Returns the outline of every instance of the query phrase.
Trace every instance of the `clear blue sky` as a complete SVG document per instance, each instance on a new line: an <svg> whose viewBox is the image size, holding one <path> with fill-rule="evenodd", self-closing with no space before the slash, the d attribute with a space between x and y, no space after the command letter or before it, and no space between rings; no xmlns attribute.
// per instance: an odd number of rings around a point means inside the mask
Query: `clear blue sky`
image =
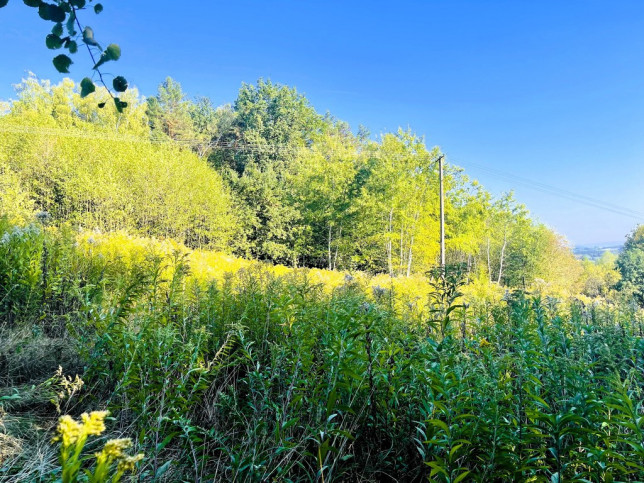
<svg viewBox="0 0 644 483"><path fill-rule="evenodd" d="M408 126L445 151L449 161L462 166L495 194L512 189L537 217L576 243L620 241L639 221L535 191L474 167L468 163L483 165L644 212L644 1L495 1L489 0L395 1L187 1L103 0L105 10L99 17L88 13L82 20L93 26L98 41L120 43L124 55L113 68L148 96L168 74L180 82L190 95L207 95L217 104L233 101L241 81L253 82L260 77L298 87L321 112L328 111L355 127L362 123L375 134ZM59 79L43 42L49 26L19 0L12 0L0 13L0 42L3 60L0 72L0 98L9 99L14 85L30 70L42 78ZM90 65L80 50L70 75L78 80L89 73Z"/></svg>

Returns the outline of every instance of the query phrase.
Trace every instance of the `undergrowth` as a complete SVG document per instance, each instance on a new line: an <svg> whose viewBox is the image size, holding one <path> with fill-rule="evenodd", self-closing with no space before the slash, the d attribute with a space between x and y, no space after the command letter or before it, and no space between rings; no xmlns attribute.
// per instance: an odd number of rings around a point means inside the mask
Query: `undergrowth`
<svg viewBox="0 0 644 483"><path fill-rule="evenodd" d="M71 232L34 227L23 229L0 225L0 430L0 479L7 481L47 481L58 477L57 453L50 443L60 414L76 417L87 410L102 409L112 413L107 432L86 449L98 452L107 438L131 437L133 453L145 453L137 474L140 481L519 481L640 481L644 479L644 345L641 316L634 308L558 301L520 292L507 294L503 302L493 303L460 296L458 278L433 274L423 293L411 298L392 287L376 287L364 277L348 276L330 289L308 270L277 273L259 265L249 265L212 281L192 275L191 258L177 249L165 254L145 252L134 263L88 251ZM72 386L77 374L84 384Z"/></svg>

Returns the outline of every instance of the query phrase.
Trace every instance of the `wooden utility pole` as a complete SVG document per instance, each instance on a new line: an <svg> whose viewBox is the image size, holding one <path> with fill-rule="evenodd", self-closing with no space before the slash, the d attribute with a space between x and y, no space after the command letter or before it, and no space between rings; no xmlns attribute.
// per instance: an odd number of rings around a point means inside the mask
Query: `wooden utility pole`
<svg viewBox="0 0 644 483"><path fill-rule="evenodd" d="M444 209L444 194L443 171L443 163L444 155L442 155L438 158L439 174L439 182L440 204L440 266L443 271L445 270L445 232Z"/></svg>

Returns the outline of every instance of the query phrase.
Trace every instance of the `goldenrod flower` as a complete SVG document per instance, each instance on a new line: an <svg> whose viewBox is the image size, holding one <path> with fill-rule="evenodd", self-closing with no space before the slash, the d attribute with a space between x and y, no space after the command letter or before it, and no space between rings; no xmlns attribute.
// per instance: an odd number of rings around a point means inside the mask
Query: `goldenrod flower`
<svg viewBox="0 0 644 483"><path fill-rule="evenodd" d="M94 411L89 414L85 413L80 416L83 422L83 430L86 435L100 435L106 428L104 422L104 420L109 413L106 411Z"/></svg>
<svg viewBox="0 0 644 483"><path fill-rule="evenodd" d="M144 455L142 452L134 456L125 456L119 461L117 469L118 472L133 471L137 462L141 461L143 459Z"/></svg>
<svg viewBox="0 0 644 483"><path fill-rule="evenodd" d="M114 439L107 441L102 451L99 455L104 453L106 460L111 460L124 457L123 451L128 448L132 445L131 439L127 438L122 439Z"/></svg>
<svg viewBox="0 0 644 483"><path fill-rule="evenodd" d="M63 447L69 447L77 441L82 431L82 426L70 416L66 415L59 418L59 423L57 428L58 436L55 437L53 441L62 441Z"/></svg>

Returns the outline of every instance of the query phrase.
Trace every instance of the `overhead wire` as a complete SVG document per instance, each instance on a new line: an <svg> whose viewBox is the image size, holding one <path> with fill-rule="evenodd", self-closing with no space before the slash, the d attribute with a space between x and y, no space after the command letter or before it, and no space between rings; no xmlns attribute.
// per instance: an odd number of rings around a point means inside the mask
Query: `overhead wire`
<svg viewBox="0 0 644 483"><path fill-rule="evenodd" d="M644 212L635 210L589 196L580 194L564 189L526 178L504 171L477 163L469 162L461 164L482 171L495 177L521 185L534 190L569 200L581 204L606 211L644 221Z"/></svg>

